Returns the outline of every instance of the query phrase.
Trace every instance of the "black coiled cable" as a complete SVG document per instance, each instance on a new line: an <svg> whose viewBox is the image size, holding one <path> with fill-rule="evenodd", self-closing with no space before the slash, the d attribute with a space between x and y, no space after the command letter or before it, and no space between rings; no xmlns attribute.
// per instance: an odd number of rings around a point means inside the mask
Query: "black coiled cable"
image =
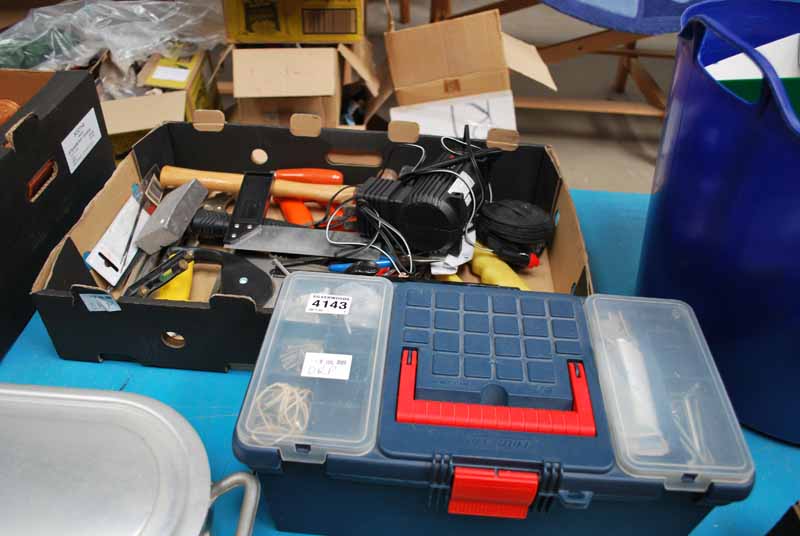
<svg viewBox="0 0 800 536"><path fill-rule="evenodd" d="M476 218L475 224L478 240L511 266L518 269L530 266L531 253L538 256L551 243L555 228L553 220L547 212L536 205L523 201L508 199L484 204Z"/></svg>

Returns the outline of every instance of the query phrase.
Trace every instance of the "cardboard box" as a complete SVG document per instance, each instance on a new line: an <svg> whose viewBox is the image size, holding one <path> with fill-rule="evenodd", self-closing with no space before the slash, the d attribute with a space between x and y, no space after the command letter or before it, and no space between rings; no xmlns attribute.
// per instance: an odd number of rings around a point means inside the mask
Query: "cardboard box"
<svg viewBox="0 0 800 536"><path fill-rule="evenodd" d="M556 86L550 73L535 47L502 32L499 11L493 10L478 14L386 33L385 38L388 65L391 75L391 90L382 92L384 102L393 92L400 106L434 103L446 107L451 106L444 99L464 99L468 97L511 91L509 69L556 91ZM430 113L431 106L406 111L402 118L419 122L423 133L438 133L428 120L440 114ZM487 127L515 129L515 125L508 122L508 114L503 114L504 121ZM460 133L463 127L461 123L454 128ZM451 111L446 109L442 115L446 117ZM383 103L378 100L372 106L379 106Z"/></svg>
<svg viewBox="0 0 800 536"><path fill-rule="evenodd" d="M303 167L321 167L341 170L349 184L358 184L377 173L392 143L386 133L337 129L310 130L308 121L292 120L293 128L216 124L167 123L155 129L133 148L64 239L50 254L32 288L34 300L59 355L68 359L94 361L105 359L131 360L149 365L221 371L236 365L251 365L256 361L270 314L270 308L257 309L250 297L210 293L214 277L195 268L190 301L179 302L108 295L89 273L81 257L95 245L128 198L133 184L154 165L172 165L231 172ZM592 291L586 252L575 209L550 147L524 144L501 155L495 164L494 197L515 197L533 202L558 217L555 238L540 267L524 276L532 289L586 295ZM89 312L80 296L87 293L104 295L118 304L118 312ZM418 141L432 156L441 150L439 137L420 137ZM402 151L393 151L385 165L396 170L409 159ZM265 164L257 165L250 159L254 149L262 149L269 155ZM175 335L179 335L184 347L172 344ZM461 273L468 280L471 274Z"/></svg>
<svg viewBox="0 0 800 536"><path fill-rule="evenodd" d="M130 98L102 101L102 107L109 133L112 137L115 154L123 154L147 132L166 121L193 120L195 110L216 108L219 99L216 82L216 70L212 68L209 53L200 52L192 56L175 59L165 58L158 55L153 56L139 74L140 85L164 89L164 93Z"/></svg>
<svg viewBox="0 0 800 536"><path fill-rule="evenodd" d="M57 4L61 0L3 0L0 10L0 30L9 27L23 19L27 14L29 10L33 8Z"/></svg>
<svg viewBox="0 0 800 536"><path fill-rule="evenodd" d="M10 347L33 313L33 305L28 290L46 257L68 229L75 223L86 204L101 187L114 168L112 154L94 84L87 72L43 72L0 70L0 99L12 100L19 109L0 124L0 176L3 182L3 193L0 197L0 241L4 259L0 274L0 291L3 297L3 306L0 310L0 357Z"/></svg>
<svg viewBox="0 0 800 536"><path fill-rule="evenodd" d="M800 534L800 502L793 504L776 524L767 534L767 536L790 536Z"/></svg>
<svg viewBox="0 0 800 536"><path fill-rule="evenodd" d="M337 47L303 48L259 48L237 49L232 51L233 71L232 93L236 101L236 108L230 117L232 122L247 124L264 124L288 127L290 117L296 113L313 114L322 118L322 127L333 128L340 124L343 78L352 83L363 82L373 96L378 94L380 82L371 58L371 48L362 46L355 49L342 44Z"/></svg>
<svg viewBox="0 0 800 536"><path fill-rule="evenodd" d="M365 0L224 0L224 13L227 39L233 43L267 44L272 43L293 43L316 44L354 43L363 39L365 24Z"/></svg>

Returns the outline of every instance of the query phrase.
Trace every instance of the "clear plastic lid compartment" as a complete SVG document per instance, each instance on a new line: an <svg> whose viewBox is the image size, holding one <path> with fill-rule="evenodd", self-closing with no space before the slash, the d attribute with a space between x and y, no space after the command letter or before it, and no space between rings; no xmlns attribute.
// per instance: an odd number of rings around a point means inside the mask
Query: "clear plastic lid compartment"
<svg viewBox="0 0 800 536"><path fill-rule="evenodd" d="M633 476L663 479L666 489L703 491L713 482L747 484L753 477L753 463L737 420L693 311L682 301L596 295L587 298L585 305L617 460L622 469Z"/></svg>
<svg viewBox="0 0 800 536"><path fill-rule="evenodd" d="M321 463L330 452L355 455L366 453L374 445L392 293L392 283L382 278L308 272L291 274L285 281L267 332L237 428L239 440L251 447L279 447L282 459Z"/></svg>

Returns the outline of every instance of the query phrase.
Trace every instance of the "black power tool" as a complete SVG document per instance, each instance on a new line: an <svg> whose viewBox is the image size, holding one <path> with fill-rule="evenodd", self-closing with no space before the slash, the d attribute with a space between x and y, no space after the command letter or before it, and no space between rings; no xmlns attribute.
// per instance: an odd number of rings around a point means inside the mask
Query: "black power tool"
<svg viewBox="0 0 800 536"><path fill-rule="evenodd" d="M375 213L400 231L415 254L445 255L449 253L458 253L467 226L488 194L488 184L484 178L489 176L490 165L502 151L495 149L483 149L464 155L444 154L432 165L403 174L396 180L372 177L356 189L357 211L359 230L363 237L370 239L378 231L378 220L374 217Z"/></svg>

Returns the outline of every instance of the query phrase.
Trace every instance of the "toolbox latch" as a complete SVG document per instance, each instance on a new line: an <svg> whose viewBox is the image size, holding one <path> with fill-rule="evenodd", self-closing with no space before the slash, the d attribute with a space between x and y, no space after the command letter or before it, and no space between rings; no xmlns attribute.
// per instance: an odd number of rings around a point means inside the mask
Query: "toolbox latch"
<svg viewBox="0 0 800 536"><path fill-rule="evenodd" d="M539 476L536 472L466 467L455 467L448 513L456 514L516 519L525 519L538 491Z"/></svg>

